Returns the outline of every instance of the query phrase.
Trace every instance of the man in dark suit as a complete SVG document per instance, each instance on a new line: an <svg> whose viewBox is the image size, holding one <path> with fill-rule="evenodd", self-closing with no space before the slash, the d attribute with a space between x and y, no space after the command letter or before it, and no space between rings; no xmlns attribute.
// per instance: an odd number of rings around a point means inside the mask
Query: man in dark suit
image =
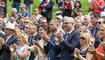
<svg viewBox="0 0 105 60"><path fill-rule="evenodd" d="M17 39L18 38L14 35L16 31L15 30L15 25L9 22L7 23L6 24L4 28L5 33L7 38L6 39L5 41L7 46L11 46L9 45L16 43L14 44L18 44Z"/></svg>
<svg viewBox="0 0 105 60"><path fill-rule="evenodd" d="M49 24L49 29L51 33L52 31L52 35L50 37L50 42L46 42L48 43L44 45L44 50L47 55L48 53L48 56L49 60L60 60L61 54L56 52L55 51L55 47L54 49L55 45L54 34L58 32L62 32L59 26L59 22L55 19L52 19Z"/></svg>
<svg viewBox="0 0 105 60"><path fill-rule="evenodd" d="M4 38L5 41L6 39L6 37L5 32L4 34L2 27L3 29L3 25L4 24L0 23L0 37Z"/></svg>
<svg viewBox="0 0 105 60"><path fill-rule="evenodd" d="M30 26L31 30L30 28L30 33L32 34L28 39L29 46L32 46L33 44L33 40L40 40L41 39L38 33L37 32L37 26L32 26L34 25ZM31 52L29 60L34 60L35 57L33 52Z"/></svg>
<svg viewBox="0 0 105 60"><path fill-rule="evenodd" d="M4 43L4 39L0 37L0 60L11 60L11 55L10 51L9 46L8 46Z"/></svg>
<svg viewBox="0 0 105 60"><path fill-rule="evenodd" d="M58 38L60 42L59 43L55 48L56 48L56 52L57 50L61 51L61 60L74 60L74 49L76 48L80 48L80 37L79 32L78 34L74 28L75 24L75 20L71 17L64 17L63 25L63 29L67 32L64 36L64 38L62 33L58 33L57 35L57 39Z"/></svg>

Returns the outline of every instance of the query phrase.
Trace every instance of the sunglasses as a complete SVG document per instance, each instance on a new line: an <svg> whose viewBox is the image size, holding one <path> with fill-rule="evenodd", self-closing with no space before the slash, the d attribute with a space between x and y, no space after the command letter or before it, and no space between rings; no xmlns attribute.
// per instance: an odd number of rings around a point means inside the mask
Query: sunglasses
<svg viewBox="0 0 105 60"><path fill-rule="evenodd" d="M105 31L102 29L100 29L100 31Z"/></svg>
<svg viewBox="0 0 105 60"><path fill-rule="evenodd" d="M96 22L96 24L101 24L103 22Z"/></svg>
<svg viewBox="0 0 105 60"><path fill-rule="evenodd" d="M80 39L85 40L87 38L81 37L80 38Z"/></svg>

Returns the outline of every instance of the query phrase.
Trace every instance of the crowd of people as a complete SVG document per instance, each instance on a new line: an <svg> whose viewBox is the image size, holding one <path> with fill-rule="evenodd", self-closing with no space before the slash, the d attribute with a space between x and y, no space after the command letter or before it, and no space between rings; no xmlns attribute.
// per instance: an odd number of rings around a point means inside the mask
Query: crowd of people
<svg viewBox="0 0 105 60"><path fill-rule="evenodd" d="M21 4L21 0L13 0L12 5L11 13L11 17L9 19L8 17L7 4L7 0L0 0L0 60L105 60L105 1L103 0L88 0L89 4L91 5L87 14L83 15L82 12L83 12L82 7L83 6L80 1L81 0L56 0L57 8L58 6L58 11L56 11L56 18L52 18L52 15L54 7L54 1L52 0L40 0L40 5L36 8L34 9L34 13L32 16L32 8L33 0L24 0L24 4ZM29 11L27 11L27 8L29 8Z"/></svg>

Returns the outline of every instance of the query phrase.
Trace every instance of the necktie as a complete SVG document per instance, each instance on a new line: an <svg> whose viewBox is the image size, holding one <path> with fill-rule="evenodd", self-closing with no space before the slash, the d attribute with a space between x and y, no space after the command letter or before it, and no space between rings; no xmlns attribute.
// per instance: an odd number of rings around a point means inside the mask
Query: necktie
<svg viewBox="0 0 105 60"><path fill-rule="evenodd" d="M67 40L67 39L69 35L69 33L67 33L66 36L65 40Z"/></svg>

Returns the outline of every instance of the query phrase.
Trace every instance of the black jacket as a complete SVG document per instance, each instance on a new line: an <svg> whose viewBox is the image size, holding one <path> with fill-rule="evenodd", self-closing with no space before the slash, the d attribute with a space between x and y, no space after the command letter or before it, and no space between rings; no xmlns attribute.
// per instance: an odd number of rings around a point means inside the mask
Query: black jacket
<svg viewBox="0 0 105 60"><path fill-rule="evenodd" d="M18 44L17 37L13 35L8 39L8 41L6 43L7 47L8 46L15 43L16 44Z"/></svg>
<svg viewBox="0 0 105 60"><path fill-rule="evenodd" d="M9 46L8 47L5 43L0 50L0 60L11 60L11 55L10 51Z"/></svg>

